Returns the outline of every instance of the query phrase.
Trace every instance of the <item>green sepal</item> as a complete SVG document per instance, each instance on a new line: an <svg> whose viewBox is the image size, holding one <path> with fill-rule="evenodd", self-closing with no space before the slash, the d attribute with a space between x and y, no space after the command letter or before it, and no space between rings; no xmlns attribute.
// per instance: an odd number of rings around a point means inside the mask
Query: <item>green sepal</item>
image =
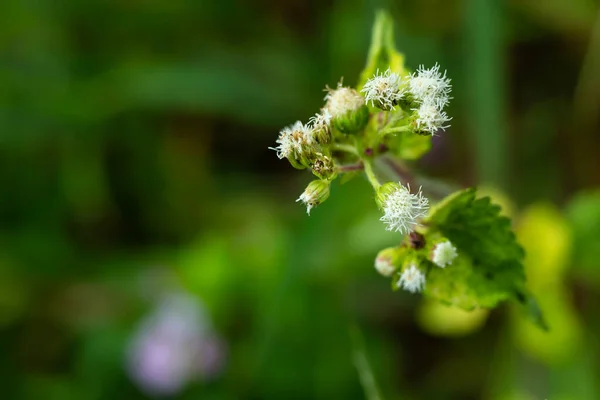
<svg viewBox="0 0 600 400"><path fill-rule="evenodd" d="M333 119L333 125L336 129L345 134L352 134L357 133L363 130L367 124L369 120L369 110L365 104L356 110L347 112L346 115L338 117Z"/></svg>

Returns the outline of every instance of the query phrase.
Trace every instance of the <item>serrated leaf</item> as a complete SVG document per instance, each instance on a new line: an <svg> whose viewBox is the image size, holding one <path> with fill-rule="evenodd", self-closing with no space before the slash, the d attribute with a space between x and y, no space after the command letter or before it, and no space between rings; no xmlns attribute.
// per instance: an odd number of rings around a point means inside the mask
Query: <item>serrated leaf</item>
<svg viewBox="0 0 600 400"><path fill-rule="evenodd" d="M491 203L490 197L476 198L476 189L470 188L451 195L431 210L426 222L440 231L444 236L448 237L458 249L467 252L476 264L482 264L494 268L502 264L506 261L516 261L521 262L524 256L524 252L522 248L517 242L514 234L511 229L511 222L509 218L500 215L500 206Z"/></svg>
<svg viewBox="0 0 600 400"><path fill-rule="evenodd" d="M523 283L522 268L517 262L507 262L494 273L483 266L475 263L463 252L454 261L451 266L442 269L432 264L427 275L427 281L424 293L446 304L456 306L466 310L472 310L479 307L492 308L502 301L515 297L516 287Z"/></svg>
<svg viewBox="0 0 600 400"><path fill-rule="evenodd" d="M370 47L366 65L361 73L357 87L358 90L362 89L366 81L378 72L376 71L385 72L388 68L402 76L409 74L404 65L404 55L396 50L394 41L393 28L393 20L389 13L381 10L377 12L373 28Z"/></svg>
<svg viewBox="0 0 600 400"><path fill-rule="evenodd" d="M422 261L430 264L425 293L445 303L454 305L468 310L477 307L490 308L505 300L513 299L522 304L535 323L545 329L545 324L534 299L524 291L525 276L522 261L524 256L524 252L511 229L510 219L500 215L500 207L491 203L489 197L477 198L475 189L467 189L452 194L432 209L425 222L429 227L429 235L438 232L449 239L458 250L459 255L450 266L442 269L432 264L427 260Z"/></svg>

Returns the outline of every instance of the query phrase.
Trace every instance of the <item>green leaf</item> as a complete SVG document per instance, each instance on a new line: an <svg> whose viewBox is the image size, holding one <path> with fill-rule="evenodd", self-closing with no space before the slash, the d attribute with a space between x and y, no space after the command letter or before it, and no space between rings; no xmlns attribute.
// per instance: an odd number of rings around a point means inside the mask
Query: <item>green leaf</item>
<svg viewBox="0 0 600 400"><path fill-rule="evenodd" d="M427 276L427 281L424 293L446 304L456 306L466 310L471 310L479 307L490 308L494 307L500 302L516 296L515 284L522 284L522 267L516 262L506 262L496 273L492 273L484 266L474 263L467 254L461 253L449 267L441 268L431 264Z"/></svg>
<svg viewBox="0 0 600 400"><path fill-rule="evenodd" d="M438 268L426 259L421 262L429 264L425 294L444 302L469 310L478 307L490 308L505 300L513 299L519 302L528 313L533 321L544 329L545 324L534 299L524 290L525 278L523 264L524 252L511 229L510 219L500 215L500 207L491 203L490 197L476 198L476 189L467 189L452 194L431 210L430 214L424 222L429 226L428 237L439 232L446 237L457 247L459 255L451 265L445 268Z"/></svg>
<svg viewBox="0 0 600 400"><path fill-rule="evenodd" d="M405 160L417 160L431 149L432 144L431 142L432 136L428 135L421 135L410 132L402 132L388 136L388 143L390 148L397 149L395 153L397 156Z"/></svg>
<svg viewBox="0 0 600 400"><path fill-rule="evenodd" d="M394 41L393 28L393 21L391 15L383 10L377 12L373 28L370 47L366 65L361 73L357 87L358 91L362 88L367 80L373 76L378 70L382 72L389 68L402 76L409 74L404 65L404 55L396 50Z"/></svg>
<svg viewBox="0 0 600 400"><path fill-rule="evenodd" d="M456 247L470 255L476 264L483 264L494 268L508 261L516 261L520 264L524 256L524 252L522 248L517 242L511 227L510 218L500 215L500 206L491 203L490 197L476 198L476 190L472 188L457 192L449 196L442 202L432 209L425 223L434 227L451 240Z"/></svg>

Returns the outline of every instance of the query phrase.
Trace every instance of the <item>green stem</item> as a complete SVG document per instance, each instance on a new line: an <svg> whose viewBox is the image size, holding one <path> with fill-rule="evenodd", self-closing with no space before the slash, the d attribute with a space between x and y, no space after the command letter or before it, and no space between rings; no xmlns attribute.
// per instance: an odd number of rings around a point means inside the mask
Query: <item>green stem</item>
<svg viewBox="0 0 600 400"><path fill-rule="evenodd" d="M364 160L364 169L367 177L369 181L375 190L377 190L381 185L381 184L375 174L373 168L372 160Z"/></svg>
<svg viewBox="0 0 600 400"><path fill-rule="evenodd" d="M358 152L354 146L348 144L334 143L331 145L331 149L335 151L340 151L350 153L358 156Z"/></svg>
<svg viewBox="0 0 600 400"><path fill-rule="evenodd" d="M390 128L386 128L380 131L379 134L382 136L389 133L396 133L407 132L411 131L411 127L408 125L404 125L406 126L394 127Z"/></svg>

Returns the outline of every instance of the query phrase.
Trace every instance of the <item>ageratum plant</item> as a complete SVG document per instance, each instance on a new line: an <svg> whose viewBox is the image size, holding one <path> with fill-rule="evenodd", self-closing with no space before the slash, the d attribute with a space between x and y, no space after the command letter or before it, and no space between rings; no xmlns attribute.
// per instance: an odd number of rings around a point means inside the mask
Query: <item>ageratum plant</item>
<svg viewBox="0 0 600 400"><path fill-rule="evenodd" d="M445 134L451 120L446 111L451 99L452 81L437 63L429 68L421 66L411 73L404 64L404 56L395 49L391 18L381 11L376 18L367 64L356 87L346 86L341 80L334 89L327 87L323 108L305 123L299 121L281 130L273 148L280 159L287 159L294 168L310 170L317 179L311 182L297 200L305 205L308 214L329 198L332 182L341 176L352 177L363 172L373 188L375 201L381 212L381 221L386 229L398 233L399 245L381 250L375 259L375 270L391 281L392 288L421 293L447 304L469 310L480 307L491 308L506 300L515 300L539 326L546 327L534 300L526 291L523 264L524 252L511 229L511 221L500 213L500 208L487 197L478 197L475 188L460 190L440 198L433 184L418 187L416 177L406 163L418 159L430 149L432 136ZM399 178L387 183L380 177L390 170Z"/></svg>

